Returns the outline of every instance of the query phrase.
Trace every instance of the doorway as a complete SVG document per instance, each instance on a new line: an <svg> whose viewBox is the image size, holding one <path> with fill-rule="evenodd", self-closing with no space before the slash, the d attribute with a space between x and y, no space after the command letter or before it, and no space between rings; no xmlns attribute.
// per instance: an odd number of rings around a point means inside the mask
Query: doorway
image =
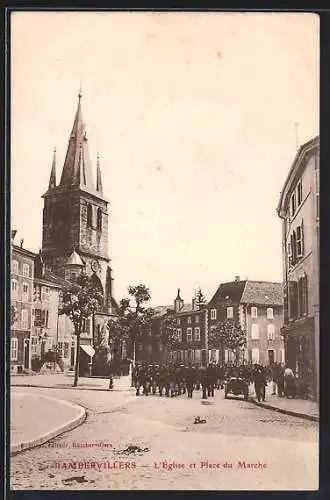
<svg viewBox="0 0 330 500"><path fill-rule="evenodd" d="M274 359L275 359L274 355L274 351L275 350L271 349L269 350L268 351L268 359L269 365L273 365L274 363Z"/></svg>

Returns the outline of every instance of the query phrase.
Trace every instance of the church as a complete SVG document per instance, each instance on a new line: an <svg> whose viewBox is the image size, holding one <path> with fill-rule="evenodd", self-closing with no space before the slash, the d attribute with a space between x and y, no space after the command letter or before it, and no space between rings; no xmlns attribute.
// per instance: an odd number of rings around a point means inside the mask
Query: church
<svg viewBox="0 0 330 500"><path fill-rule="evenodd" d="M64 283L73 282L82 271L89 276L102 293L104 300L103 306L84 326L84 331L81 336L80 362L82 374L89 367L95 375L104 374L106 361L98 359L97 346L107 344L104 334L106 321L115 314L117 304L112 295L112 280L110 262L108 251L108 232L109 202L103 193L101 169L99 157L97 158L96 173L96 184L94 184L92 168L89 154L87 134L82 112L81 91L79 91L77 108L68 144L60 181L56 177L56 149L54 153L47 192L42 195L44 201L42 233L42 247L39 257L39 266L44 277L53 277ZM59 330L67 329L67 322L63 322L59 316Z"/></svg>

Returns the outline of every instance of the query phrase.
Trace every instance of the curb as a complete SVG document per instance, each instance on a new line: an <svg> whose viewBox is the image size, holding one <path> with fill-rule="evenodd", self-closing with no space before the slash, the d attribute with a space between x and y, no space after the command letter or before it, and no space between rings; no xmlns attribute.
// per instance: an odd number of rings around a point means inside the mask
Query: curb
<svg viewBox="0 0 330 500"><path fill-rule="evenodd" d="M96 386L88 387L76 387L70 386L68 387L54 386L38 385L30 384L12 384L11 387L16 387L37 388L57 389L64 390L91 390L95 391L114 392L121 392L125 390L129 390L133 388L128 388L116 389L116 388L109 390L111 389L105 388L101 388Z"/></svg>
<svg viewBox="0 0 330 500"><path fill-rule="evenodd" d="M255 400L252 396L249 400L249 401L257 406L277 412L304 419L316 422L319 422L319 417L302 413L296 412L289 410L273 406L269 404L263 402L259 402Z"/></svg>
<svg viewBox="0 0 330 500"><path fill-rule="evenodd" d="M44 399L48 399L51 400L56 401L61 404L75 408L80 410L80 414L68 422L46 433L39 437L32 440L11 445L10 450L10 456L16 455L23 451L37 447L58 436L77 427L83 423L84 423L87 417L87 413L86 409L78 405L64 401L59 399L46 396L40 396Z"/></svg>

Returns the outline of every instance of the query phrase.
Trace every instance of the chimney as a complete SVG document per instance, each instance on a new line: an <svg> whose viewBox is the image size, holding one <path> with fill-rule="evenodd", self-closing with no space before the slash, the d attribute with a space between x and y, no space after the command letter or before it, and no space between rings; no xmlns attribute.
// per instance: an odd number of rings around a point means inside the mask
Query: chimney
<svg viewBox="0 0 330 500"><path fill-rule="evenodd" d="M240 281L240 276L235 276L235 281L238 282Z"/></svg>
<svg viewBox="0 0 330 500"><path fill-rule="evenodd" d="M24 239L21 239L20 242L20 248L23 248Z"/></svg>
<svg viewBox="0 0 330 500"><path fill-rule="evenodd" d="M192 300L192 310L195 311L196 309L196 300L194 297Z"/></svg>

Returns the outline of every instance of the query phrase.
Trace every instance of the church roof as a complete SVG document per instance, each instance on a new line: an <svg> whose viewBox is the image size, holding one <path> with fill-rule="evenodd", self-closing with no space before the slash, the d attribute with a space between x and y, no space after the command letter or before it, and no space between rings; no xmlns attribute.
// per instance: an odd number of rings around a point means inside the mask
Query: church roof
<svg viewBox="0 0 330 500"><path fill-rule="evenodd" d="M94 191L92 172L89 155L85 124L83 118L81 104L81 93L79 93L78 105L72 129L70 136L65 160L61 177L60 186L67 185L76 185L91 191Z"/></svg>
<svg viewBox="0 0 330 500"><path fill-rule="evenodd" d="M84 264L81 258L78 253L74 250L73 250L72 254L71 254L66 263L66 265L71 265L84 266Z"/></svg>

